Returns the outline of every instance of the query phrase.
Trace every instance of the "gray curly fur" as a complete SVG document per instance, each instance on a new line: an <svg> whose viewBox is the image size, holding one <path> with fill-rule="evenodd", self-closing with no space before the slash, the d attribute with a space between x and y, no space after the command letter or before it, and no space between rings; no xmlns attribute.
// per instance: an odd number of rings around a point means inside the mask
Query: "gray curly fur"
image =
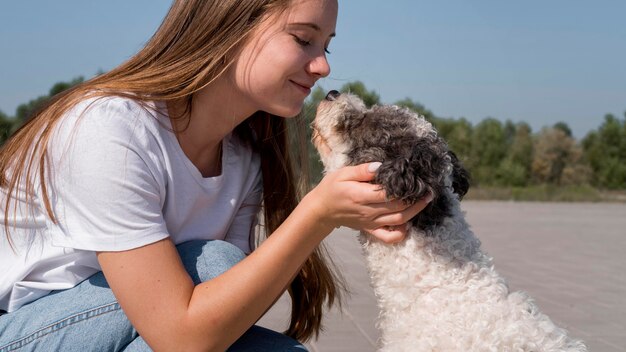
<svg viewBox="0 0 626 352"><path fill-rule="evenodd" d="M454 153L450 151L446 142L436 134L416 135L414 127L415 115L407 109L400 109L394 106L375 106L364 113L354 110L348 111L337 125L337 132L346 134L348 139L352 141L352 149L347 153L349 166L368 162L383 161L378 171L374 182L382 186L390 198L400 199L408 203L415 203L430 192L434 195L433 201L419 214L412 220L413 224L425 230L440 224L443 219L451 215L448 195L444 191L446 174L441 171L452 165L453 192L461 199L469 189L469 174L463 167Z"/></svg>

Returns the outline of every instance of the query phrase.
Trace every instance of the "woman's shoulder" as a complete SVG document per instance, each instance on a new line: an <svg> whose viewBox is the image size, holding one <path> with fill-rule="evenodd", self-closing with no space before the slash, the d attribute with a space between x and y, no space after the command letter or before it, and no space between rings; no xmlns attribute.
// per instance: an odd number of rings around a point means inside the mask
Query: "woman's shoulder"
<svg viewBox="0 0 626 352"><path fill-rule="evenodd" d="M80 155L87 157L98 158L105 157L110 158L112 154L117 154L131 152L143 156L152 155L152 159L161 159L158 152L163 146L162 119L158 115L158 110L154 103L145 103L119 96L100 97L84 99L66 112L58 124L48 144L50 153L54 160L63 160L70 156L74 158Z"/></svg>
<svg viewBox="0 0 626 352"><path fill-rule="evenodd" d="M164 120L157 104L153 102L145 102L122 96L103 96L86 98L78 103L66 112L59 124L57 135L62 140L71 137L81 136L101 140L108 137L119 139L125 137L153 137L159 135L159 128L163 128Z"/></svg>
<svg viewBox="0 0 626 352"><path fill-rule="evenodd" d="M117 124L129 125L134 124L152 125L157 124L161 119L159 118L162 113L156 103L152 102L146 102L122 96L102 96L88 98L81 101L68 111L67 116L69 120L83 120L89 123L96 123L100 125Z"/></svg>

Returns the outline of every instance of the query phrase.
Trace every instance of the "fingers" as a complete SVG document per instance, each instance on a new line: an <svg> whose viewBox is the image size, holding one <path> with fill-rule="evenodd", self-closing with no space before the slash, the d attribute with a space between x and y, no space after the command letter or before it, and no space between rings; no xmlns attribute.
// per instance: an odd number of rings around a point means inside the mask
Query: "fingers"
<svg viewBox="0 0 626 352"><path fill-rule="evenodd" d="M364 231L375 237L383 242L390 244L397 243L403 240L406 236L408 234L409 228L408 222L426 207L432 200L432 196L430 194L418 202L410 206L406 206L400 211L392 211L378 217L374 220L375 225L375 229L365 229ZM389 210L393 210L393 208L389 208ZM393 206L398 206L397 204Z"/></svg>
<svg viewBox="0 0 626 352"><path fill-rule="evenodd" d="M407 205L403 203L398 201L401 205L399 206L393 206L385 209L388 211L379 216L374 219L374 223L378 226L395 226L407 223L411 219L424 209L432 199L425 198L412 205ZM398 209L395 207L401 207Z"/></svg>
<svg viewBox="0 0 626 352"><path fill-rule="evenodd" d="M381 164L380 162L373 162L371 163L367 163L354 166L348 166L343 168L339 171L341 175L338 175L340 180L349 180L354 181L365 182L373 180L375 176L377 171Z"/></svg>
<svg viewBox="0 0 626 352"><path fill-rule="evenodd" d="M397 243L401 241L407 236L408 230L406 226L395 226L391 227L383 227L372 230L364 230L368 233L383 242L389 244Z"/></svg>
<svg viewBox="0 0 626 352"><path fill-rule="evenodd" d="M401 212L412 206L411 204L408 204L400 200L390 200L386 199L379 201L380 197L385 195L383 190L377 191L383 194L376 194L374 197L376 198L376 202L368 205L373 209L379 210L378 216L384 215L384 214Z"/></svg>

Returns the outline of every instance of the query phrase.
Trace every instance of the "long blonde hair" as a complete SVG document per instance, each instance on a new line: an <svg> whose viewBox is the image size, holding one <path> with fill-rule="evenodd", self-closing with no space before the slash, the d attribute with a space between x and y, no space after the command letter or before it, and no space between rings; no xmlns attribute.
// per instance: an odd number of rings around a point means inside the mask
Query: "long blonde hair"
<svg viewBox="0 0 626 352"><path fill-rule="evenodd" d="M17 188L23 187L27 197L34 195L35 182L40 187L43 204L49 217L56 223L48 192L48 144L56 125L68 110L84 99L114 95L128 97L142 103L150 101L185 101L188 111L191 107L192 95L209 84L226 70L236 51L267 14L287 9L292 0L175 0L162 24L143 49L129 60L112 70L76 86L54 97L42 108L5 143L0 151L0 187L5 188L5 230L10 243L9 207L11 199L17 202ZM291 148L289 134L295 130L287 127L285 119L259 111L236 129L242 135L255 135L255 145L261 154L264 185L264 200L265 232L269 235L286 219L306 191L306 182L297 182L296 170L306 169L308 155L305 147ZM319 333L325 304L329 306L341 301L342 283L337 277L321 246L307 260L289 287L292 304L291 322L286 334L304 342ZM247 126L255 133L247 133L243 126ZM302 180L309 180L304 171Z"/></svg>

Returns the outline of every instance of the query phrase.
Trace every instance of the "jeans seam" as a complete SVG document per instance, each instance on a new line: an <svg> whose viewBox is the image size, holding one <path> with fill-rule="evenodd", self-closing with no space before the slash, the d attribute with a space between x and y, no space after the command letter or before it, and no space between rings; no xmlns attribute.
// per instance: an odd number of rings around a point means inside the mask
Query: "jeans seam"
<svg viewBox="0 0 626 352"><path fill-rule="evenodd" d="M58 331L64 328L89 319L108 313L120 310L121 308L118 302L114 302L75 314L53 323L39 329L17 340L11 342L3 346L0 346L0 352L5 352L17 350L31 343L36 340L54 332Z"/></svg>

